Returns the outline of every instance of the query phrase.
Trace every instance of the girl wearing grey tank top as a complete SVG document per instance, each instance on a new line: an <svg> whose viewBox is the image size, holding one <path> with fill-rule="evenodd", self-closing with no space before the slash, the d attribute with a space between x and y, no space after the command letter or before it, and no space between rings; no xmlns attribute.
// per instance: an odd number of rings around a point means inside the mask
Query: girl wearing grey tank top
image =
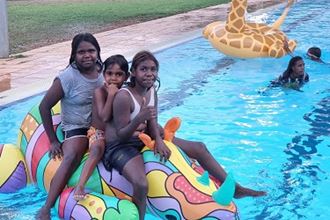
<svg viewBox="0 0 330 220"><path fill-rule="evenodd" d="M89 33L84 33L74 36L71 46L71 54L68 67L56 77L43 99L39 107L44 127L51 145L50 144L49 154L53 159L62 158L61 165L57 170L51 182L46 203L39 211L37 215L37 219L50 219L50 210L53 206L58 196L62 191L71 175L75 171L88 147L88 140L86 136L87 130L90 126L91 122L92 104L92 96L95 89L103 84L103 77L100 73L101 69L100 47L97 41L93 35ZM61 100L61 109L62 125L65 135L64 143L60 143L53 128L53 124L51 114L52 107Z"/></svg>

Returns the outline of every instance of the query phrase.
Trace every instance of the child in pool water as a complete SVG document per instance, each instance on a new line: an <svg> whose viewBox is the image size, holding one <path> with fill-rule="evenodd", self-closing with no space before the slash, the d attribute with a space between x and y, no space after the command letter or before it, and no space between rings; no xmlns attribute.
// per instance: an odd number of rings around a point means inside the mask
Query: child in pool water
<svg viewBox="0 0 330 220"><path fill-rule="evenodd" d="M275 80L271 81L271 87L282 86L287 88L291 88L297 90L299 90L301 86L309 81L309 76L305 71L305 64L301 56L296 56L290 59L287 69Z"/></svg>

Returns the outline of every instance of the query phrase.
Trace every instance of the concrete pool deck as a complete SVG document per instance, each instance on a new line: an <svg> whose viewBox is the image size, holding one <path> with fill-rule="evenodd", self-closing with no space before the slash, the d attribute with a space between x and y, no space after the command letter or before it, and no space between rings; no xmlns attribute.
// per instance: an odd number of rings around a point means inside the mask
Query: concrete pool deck
<svg viewBox="0 0 330 220"><path fill-rule="evenodd" d="M145 49L155 52L201 36L202 29L208 24L214 21L225 21L227 16L227 11L230 4L223 4L180 14L124 27L100 33L94 34L98 41L101 47L101 56L103 60L113 54L123 54L126 58L130 60L136 52ZM0 107L15 101L43 92L49 88L55 76L68 65L68 63L71 47L71 41L68 41L47 46L20 53L23 58L13 58L0 59ZM282 0L248 0L248 12L252 12L264 8L284 2Z"/></svg>

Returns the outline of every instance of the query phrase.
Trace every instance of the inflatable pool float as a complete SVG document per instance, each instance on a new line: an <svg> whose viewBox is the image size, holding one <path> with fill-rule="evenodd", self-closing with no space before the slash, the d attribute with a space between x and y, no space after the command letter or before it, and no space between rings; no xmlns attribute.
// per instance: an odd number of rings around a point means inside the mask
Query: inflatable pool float
<svg viewBox="0 0 330 220"><path fill-rule="evenodd" d="M227 220L239 219L236 205L232 202L235 186L235 182L229 174L223 185L207 175L199 165L193 162L175 145L171 141L180 124L179 118L174 118L168 122L164 128L165 132L164 141L171 151L171 156L167 162L161 163L152 150L154 142L145 134L140 135L141 140L146 144L141 153L145 162L145 169L149 185L147 203L148 219L220 219ZM110 172L106 170L102 162L97 165L86 185L87 198L78 202L73 199L73 188L78 182L83 167L89 154L86 153L80 165L67 183L67 187L57 199L55 206L60 218L71 219L138 219L138 212L136 207L131 201L133 189L130 183L114 169ZM61 160L53 160L49 158L48 151L50 145L42 123L39 111L39 107L37 104L27 115L23 121L19 131L17 147L13 146L16 153L0 154L0 180L2 180L3 173L2 169L15 170L10 167L1 166L2 159L11 160L17 157L14 167L21 163L24 168L26 178L22 177L22 183L19 188L26 186L28 180L37 184L39 188L48 191L52 178L60 164ZM63 135L61 128L60 105L58 104L52 108L52 118L55 130L59 140L63 140ZM6 192L11 192L19 189L17 188Z"/></svg>
<svg viewBox="0 0 330 220"><path fill-rule="evenodd" d="M287 6L278 20L274 22L272 26L268 26L267 24L257 23L249 23L245 21L245 14L247 7L247 0L232 0L230 9L225 26L221 21L214 22L206 26L203 31L203 36L208 39L214 48L227 55L230 56L242 58L269 57L280 58L288 53L287 48L292 52L293 52L296 46L296 41L288 39L284 32L279 29L281 25L284 21L289 11L290 7L293 3L293 0L289 0Z"/></svg>
<svg viewBox="0 0 330 220"><path fill-rule="evenodd" d="M15 192L22 188L26 187L29 182L29 177L27 168L24 157L22 153L18 147L12 144L0 144L0 193L8 193Z"/></svg>

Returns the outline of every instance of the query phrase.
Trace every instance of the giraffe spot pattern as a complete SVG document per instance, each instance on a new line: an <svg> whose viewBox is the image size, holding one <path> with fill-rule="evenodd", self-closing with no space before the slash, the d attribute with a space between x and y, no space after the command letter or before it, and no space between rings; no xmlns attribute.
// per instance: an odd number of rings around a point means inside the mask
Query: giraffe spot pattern
<svg viewBox="0 0 330 220"><path fill-rule="evenodd" d="M250 48L253 44L253 39L250 37L246 37L245 39L244 37L243 44L243 48Z"/></svg>
<svg viewBox="0 0 330 220"><path fill-rule="evenodd" d="M231 44L229 45L235 48L241 48L241 41L237 40L236 41L232 41L228 44Z"/></svg>

